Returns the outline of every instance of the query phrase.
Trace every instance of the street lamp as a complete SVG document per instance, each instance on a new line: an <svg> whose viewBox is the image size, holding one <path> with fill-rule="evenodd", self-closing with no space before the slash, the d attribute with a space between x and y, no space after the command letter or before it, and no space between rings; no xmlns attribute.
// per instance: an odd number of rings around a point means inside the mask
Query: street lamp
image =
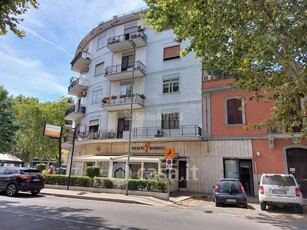
<svg viewBox="0 0 307 230"><path fill-rule="evenodd" d="M136 45L134 41L130 39L129 42L133 47L133 66L131 78L131 90L130 109L130 117L129 128L129 132L128 149L127 162L125 170L126 187L126 191L125 195L128 196L128 186L130 174L130 162L131 144L131 134L132 130L133 106L133 99L134 93L133 89L134 85L134 77L135 65L135 61Z"/></svg>
<svg viewBox="0 0 307 230"><path fill-rule="evenodd" d="M71 175L72 166L73 160L74 150L75 146L75 142L77 130L78 127L79 129L80 124L77 124L74 129L71 130L75 130L72 132L74 132L73 137L72 149L70 161L69 173L68 178L67 190L69 190Z"/></svg>

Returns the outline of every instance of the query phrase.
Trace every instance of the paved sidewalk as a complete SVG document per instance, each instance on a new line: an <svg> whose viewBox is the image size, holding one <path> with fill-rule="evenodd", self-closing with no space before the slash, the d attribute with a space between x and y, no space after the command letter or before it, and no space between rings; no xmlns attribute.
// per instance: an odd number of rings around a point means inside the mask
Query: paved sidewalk
<svg viewBox="0 0 307 230"><path fill-rule="evenodd" d="M131 195L126 196L125 194L106 193L98 192L86 191L86 189L82 190L84 191L76 190L71 186L71 190L46 187L41 190L41 194L63 197L82 199L97 200L103 201L118 202L127 203L148 205L155 206L175 206L185 200L192 198L196 198L208 200L212 201L212 194L208 194L188 192L175 192L171 193L168 201L153 197L149 196ZM259 204L258 197L248 197L248 203L253 204ZM307 199L304 199L305 210L307 207Z"/></svg>

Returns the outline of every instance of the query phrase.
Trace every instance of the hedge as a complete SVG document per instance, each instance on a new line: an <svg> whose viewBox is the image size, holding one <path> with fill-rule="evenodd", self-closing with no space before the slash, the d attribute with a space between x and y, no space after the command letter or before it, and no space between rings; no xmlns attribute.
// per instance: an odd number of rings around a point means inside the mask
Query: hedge
<svg viewBox="0 0 307 230"><path fill-rule="evenodd" d="M67 185L68 183L68 176L64 175L57 174L49 175L47 173L45 182L46 184L57 185ZM91 187L92 187L92 181L90 177L86 176L71 176L70 179L70 185L72 186Z"/></svg>
<svg viewBox="0 0 307 230"><path fill-rule="evenodd" d="M168 185L168 181L154 180L146 180L134 179L130 179L128 183L128 190L146 191L157 192L161 192L165 193L167 189ZM124 189L126 188L125 183L126 185L126 181L124 179L120 179L100 178L95 178L96 186L99 188L105 188L112 189L116 188L120 189Z"/></svg>

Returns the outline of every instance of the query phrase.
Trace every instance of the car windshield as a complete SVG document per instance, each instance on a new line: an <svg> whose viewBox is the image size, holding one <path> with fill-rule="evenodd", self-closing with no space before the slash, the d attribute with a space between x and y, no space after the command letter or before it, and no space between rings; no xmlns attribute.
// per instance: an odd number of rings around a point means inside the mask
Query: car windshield
<svg viewBox="0 0 307 230"><path fill-rule="evenodd" d="M225 190L234 189L238 190L240 189L240 185L238 181L232 180L234 181L228 180L230 181L220 181L220 187L219 185L220 190Z"/></svg>
<svg viewBox="0 0 307 230"><path fill-rule="evenodd" d="M5 167L0 167L0 174L3 174L5 169Z"/></svg>
<svg viewBox="0 0 307 230"><path fill-rule="evenodd" d="M288 176L274 175L267 175L263 177L262 184L267 185L271 185L288 186L295 186L295 182L293 177Z"/></svg>

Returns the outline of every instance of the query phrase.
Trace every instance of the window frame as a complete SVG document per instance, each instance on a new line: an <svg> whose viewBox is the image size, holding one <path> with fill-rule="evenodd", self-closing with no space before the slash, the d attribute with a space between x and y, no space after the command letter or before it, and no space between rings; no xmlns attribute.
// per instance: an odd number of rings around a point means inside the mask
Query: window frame
<svg viewBox="0 0 307 230"><path fill-rule="evenodd" d="M175 44L177 45L168 46L163 48L163 61L164 61L180 58L180 48L180 44ZM175 49L177 50L173 51L171 50L174 49ZM179 49L178 51L176 48L178 47ZM166 53L169 52L170 54Z"/></svg>
<svg viewBox="0 0 307 230"><path fill-rule="evenodd" d="M166 112L161 114L161 128L164 129L179 129L180 127L180 113L178 112Z"/></svg>
<svg viewBox="0 0 307 230"><path fill-rule="evenodd" d="M224 103L225 119L225 126L244 126L246 124L245 115L245 102L244 97L240 96L232 96L234 97L229 97L225 99ZM241 102L241 106L239 107L243 109L237 111L237 112L241 112L241 118L242 122L240 123L229 123L228 114L229 116L228 105L228 101L232 100L236 99L234 100L240 100Z"/></svg>
<svg viewBox="0 0 307 230"><path fill-rule="evenodd" d="M180 78L179 74L173 74L171 75L167 75L163 77L162 82L162 94L169 94L180 93ZM174 91L174 84L175 84L178 83L178 90L176 91ZM168 91L169 92L164 92L164 86L167 85Z"/></svg>
<svg viewBox="0 0 307 230"><path fill-rule="evenodd" d="M93 89L92 93L91 102L92 104L96 104L101 102L103 90L102 88L95 88L97 89ZM100 91L100 94L98 95L95 94L98 92ZM97 100L94 100L94 96L95 98Z"/></svg>
<svg viewBox="0 0 307 230"><path fill-rule="evenodd" d="M95 77L105 74L104 62L101 62L95 65L94 76ZM98 68L96 67L100 66L101 65L103 66L99 68L100 71L103 71L98 73L97 74L98 71L97 70ZM101 68L101 70L100 69Z"/></svg>
<svg viewBox="0 0 307 230"><path fill-rule="evenodd" d="M107 35L104 35L100 37L97 39L97 51L100 50L105 47L107 42L105 41L107 41L106 36Z"/></svg>

